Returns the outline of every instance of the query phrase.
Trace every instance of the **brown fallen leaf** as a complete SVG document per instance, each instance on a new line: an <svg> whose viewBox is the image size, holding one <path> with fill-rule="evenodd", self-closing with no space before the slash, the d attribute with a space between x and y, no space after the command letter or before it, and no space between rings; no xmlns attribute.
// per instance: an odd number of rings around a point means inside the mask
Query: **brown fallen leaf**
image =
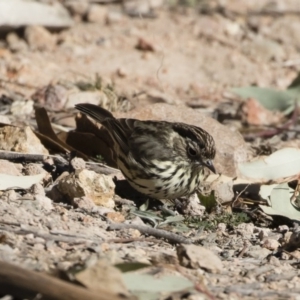
<svg viewBox="0 0 300 300"><path fill-rule="evenodd" d="M46 110L42 107L36 107L35 110L35 115L37 124L39 131L40 132L35 132L35 133L41 141L42 142L48 147L53 150L58 151L66 152L75 151L77 152L77 155L87 160L88 158L86 155L79 151L78 151L63 141L58 138L52 127Z"/></svg>
<svg viewBox="0 0 300 300"><path fill-rule="evenodd" d="M93 134L87 132L83 132L69 131L66 136L66 143L71 146L75 149L83 153L88 156L93 157L101 156L109 166L117 167L112 159L112 152L105 142Z"/></svg>
<svg viewBox="0 0 300 300"><path fill-rule="evenodd" d="M242 110L243 114L243 118L248 124L253 125L269 125L276 124L280 123L283 118L283 114L281 112L277 111L271 111L262 106L257 100L253 98L249 98L244 104Z"/></svg>
<svg viewBox="0 0 300 300"><path fill-rule="evenodd" d="M112 140L108 132L104 127L100 127L100 125L93 122L84 115L78 114L75 119L76 123L76 132L69 132L67 139L67 143L73 146L77 149L82 150L83 147L85 147L85 141L91 147L88 151L87 147L83 152L89 155L89 153L97 154L102 156L107 164L112 167L117 167L114 158L114 154L112 150L113 146ZM73 141L77 136L83 140Z"/></svg>

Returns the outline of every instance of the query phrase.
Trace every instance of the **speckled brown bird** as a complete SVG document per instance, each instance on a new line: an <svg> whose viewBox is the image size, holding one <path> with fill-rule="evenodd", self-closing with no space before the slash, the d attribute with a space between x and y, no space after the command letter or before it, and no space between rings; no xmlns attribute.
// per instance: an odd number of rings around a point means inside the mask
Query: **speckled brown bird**
<svg viewBox="0 0 300 300"><path fill-rule="evenodd" d="M160 121L143 121L135 119L126 119L128 118L117 119L108 111L98 106L90 104L79 104L75 106L79 111L84 113L102 124L108 131L112 138L118 166L132 187L144 194L154 198L161 199L163 198L172 199L184 196L188 196L194 192L199 185L201 172L205 166L215 173L215 169L212 162L216 153L214 140L210 134L201 128L183 123Z"/></svg>

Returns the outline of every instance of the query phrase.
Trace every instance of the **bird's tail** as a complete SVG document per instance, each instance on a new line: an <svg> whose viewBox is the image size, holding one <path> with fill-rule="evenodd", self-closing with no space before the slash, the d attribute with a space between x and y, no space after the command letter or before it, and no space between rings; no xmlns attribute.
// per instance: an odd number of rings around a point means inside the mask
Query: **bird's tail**
<svg viewBox="0 0 300 300"><path fill-rule="evenodd" d="M109 119L115 119L113 115L107 110L94 104L82 103L83 104L79 104L75 105L75 108L89 116L97 121L101 123L106 120Z"/></svg>

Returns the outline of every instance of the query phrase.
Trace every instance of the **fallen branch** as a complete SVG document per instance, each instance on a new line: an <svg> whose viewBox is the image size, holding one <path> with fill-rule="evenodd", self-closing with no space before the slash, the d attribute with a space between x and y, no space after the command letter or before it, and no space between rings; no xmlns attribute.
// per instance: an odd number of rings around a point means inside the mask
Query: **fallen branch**
<svg viewBox="0 0 300 300"><path fill-rule="evenodd" d="M129 298L122 295L119 296L104 289L99 293L99 287L97 287L98 291L97 294L93 292L50 276L37 272L24 269L6 262L0 262L0 290L2 295L10 295L21 299L28 298L33 299L41 298L45 300L81 300L85 299L94 300L119 300L132 299L134 298Z"/></svg>
<svg viewBox="0 0 300 300"><path fill-rule="evenodd" d="M41 162L47 159L47 158L51 158L53 159L55 163L59 163L68 164L68 163L63 157L59 156L50 155L34 154L23 153L19 152L9 151L0 150L0 159L8 160L13 161L18 161L22 160L32 162Z"/></svg>

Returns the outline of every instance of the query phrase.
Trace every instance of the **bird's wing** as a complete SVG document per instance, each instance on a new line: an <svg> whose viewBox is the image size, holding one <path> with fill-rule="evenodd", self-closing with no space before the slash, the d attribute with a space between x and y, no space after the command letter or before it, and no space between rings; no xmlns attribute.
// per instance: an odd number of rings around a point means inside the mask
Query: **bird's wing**
<svg viewBox="0 0 300 300"><path fill-rule="evenodd" d="M102 124L102 125L108 129L108 131L113 139L119 146L122 152L126 154L129 152L128 141L134 128L134 124L135 120L133 119L116 119L110 112L103 108L92 104L84 103L75 105L76 109L86 114L90 117Z"/></svg>
<svg viewBox="0 0 300 300"><path fill-rule="evenodd" d="M108 119L115 119L113 115L107 110L101 107L92 104L86 103L82 103L84 104L79 104L75 105L75 108L91 117L92 118L101 123L105 120Z"/></svg>
<svg viewBox="0 0 300 300"><path fill-rule="evenodd" d="M133 131L135 127L135 123L139 121L132 119L106 119L106 120L101 123L108 129L108 130L114 141L119 145L120 149L123 153L128 154L129 150L129 145L128 143Z"/></svg>

